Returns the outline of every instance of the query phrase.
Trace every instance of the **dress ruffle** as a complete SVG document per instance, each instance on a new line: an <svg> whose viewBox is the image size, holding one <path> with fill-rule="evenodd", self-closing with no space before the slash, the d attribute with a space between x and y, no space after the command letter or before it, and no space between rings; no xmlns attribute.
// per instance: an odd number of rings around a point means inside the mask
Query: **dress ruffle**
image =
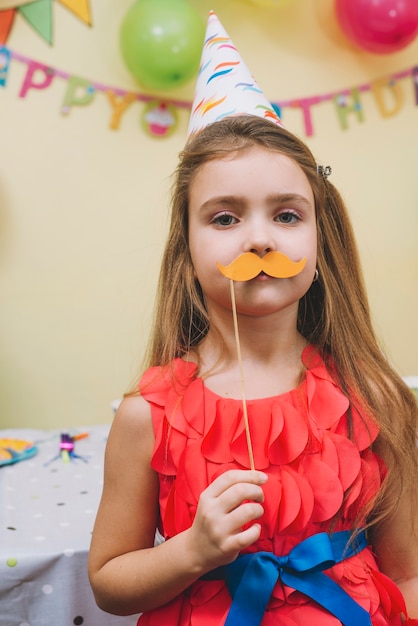
<svg viewBox="0 0 418 626"><path fill-rule="evenodd" d="M246 401L255 465L270 476L264 487L265 497L260 540L247 551L270 551L279 555L286 554L296 545L313 534L328 531L331 523L334 531L351 529L362 525L384 477L384 466L370 448L378 435L378 427L369 416L361 414L355 404L349 402L314 349L310 346L304 349L305 378L297 388L279 396ZM161 533L167 539L191 527L201 492L220 474L231 468L249 469L249 458L240 400L221 397L206 388L202 379L196 376L196 364L177 359L170 366L149 368L141 380L139 390L151 404L155 439L152 466L160 478ZM373 626L400 625L399 602L391 581L379 573L369 548L327 571L372 617ZM140 626L166 624L184 626L212 626L224 624L231 600L223 581L197 581L181 596L162 608L142 615ZM305 596L278 581L262 622L263 626L281 624L288 626L336 626L340 621Z"/></svg>

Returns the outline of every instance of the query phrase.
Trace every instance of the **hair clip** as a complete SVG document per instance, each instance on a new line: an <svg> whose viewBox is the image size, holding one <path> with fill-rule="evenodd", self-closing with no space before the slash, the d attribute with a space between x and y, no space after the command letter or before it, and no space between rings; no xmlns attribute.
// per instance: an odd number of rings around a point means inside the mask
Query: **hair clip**
<svg viewBox="0 0 418 626"><path fill-rule="evenodd" d="M332 171L332 170L331 166L327 165L327 166L318 165L317 168L317 173L322 176L325 180L331 175Z"/></svg>

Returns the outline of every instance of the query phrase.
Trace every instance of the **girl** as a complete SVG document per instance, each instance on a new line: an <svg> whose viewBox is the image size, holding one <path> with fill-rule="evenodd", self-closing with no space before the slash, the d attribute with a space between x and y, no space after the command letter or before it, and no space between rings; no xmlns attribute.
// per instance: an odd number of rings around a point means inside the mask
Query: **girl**
<svg viewBox="0 0 418 626"><path fill-rule="evenodd" d="M144 611L140 626L250 624L297 626L397 625L418 616L418 557L415 437L418 411L414 397L383 356L373 331L354 238L343 201L303 143L280 126L253 116L236 116L209 125L188 142L181 156L174 187L171 227L163 260L153 336L150 342L148 364L137 391L125 397L116 415L107 444L104 490L93 535L89 563L90 579L99 607L120 616ZM249 251L261 259L277 251L304 268L286 279L269 276L267 267L250 280L231 283L219 270ZM166 541L153 545L157 526ZM233 322L235 306L239 332Z"/></svg>

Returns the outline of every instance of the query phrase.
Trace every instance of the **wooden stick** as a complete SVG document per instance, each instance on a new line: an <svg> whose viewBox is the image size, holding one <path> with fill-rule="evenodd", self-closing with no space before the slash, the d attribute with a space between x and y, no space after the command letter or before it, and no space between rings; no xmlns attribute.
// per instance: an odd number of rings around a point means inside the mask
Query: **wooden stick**
<svg viewBox="0 0 418 626"><path fill-rule="evenodd" d="M249 454L250 468L255 470L253 451L249 424L245 391L243 368L239 335L237 314L233 280L230 278L230 287L232 308L234 327L235 338L240 374L242 397L243 413L246 437L248 452Z"/></svg>

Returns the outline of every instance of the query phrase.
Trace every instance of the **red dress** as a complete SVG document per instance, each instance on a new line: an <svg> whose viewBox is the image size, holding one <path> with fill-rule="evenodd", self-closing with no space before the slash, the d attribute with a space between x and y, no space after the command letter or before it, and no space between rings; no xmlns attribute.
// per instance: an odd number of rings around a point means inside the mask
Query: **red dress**
<svg viewBox="0 0 418 626"><path fill-rule="evenodd" d="M251 433L255 466L270 476L264 488L265 496L261 537L247 552L267 551L279 555L287 554L304 539L332 528L333 532L361 527L384 477L384 465L370 448L378 433L377 425L351 404L353 431L349 437L348 414L349 402L332 378L314 349L309 346L302 353L307 375L296 389L278 396L246 401ZM159 475L160 531L166 540L192 525L200 494L217 476L231 468L249 469L249 461L240 400L221 397L206 388L202 379L196 376L196 365L177 358L170 367L151 367L140 380L139 390L151 405L155 439L152 466ZM395 584L379 572L371 548L367 548L329 569L325 572L370 614L373 626L401 625L400 611L404 609L403 599ZM143 614L139 621L140 626L222 626L231 607L231 596L223 580L198 580L180 596L162 607ZM261 626L338 626L341 621L310 598L277 580Z"/></svg>

